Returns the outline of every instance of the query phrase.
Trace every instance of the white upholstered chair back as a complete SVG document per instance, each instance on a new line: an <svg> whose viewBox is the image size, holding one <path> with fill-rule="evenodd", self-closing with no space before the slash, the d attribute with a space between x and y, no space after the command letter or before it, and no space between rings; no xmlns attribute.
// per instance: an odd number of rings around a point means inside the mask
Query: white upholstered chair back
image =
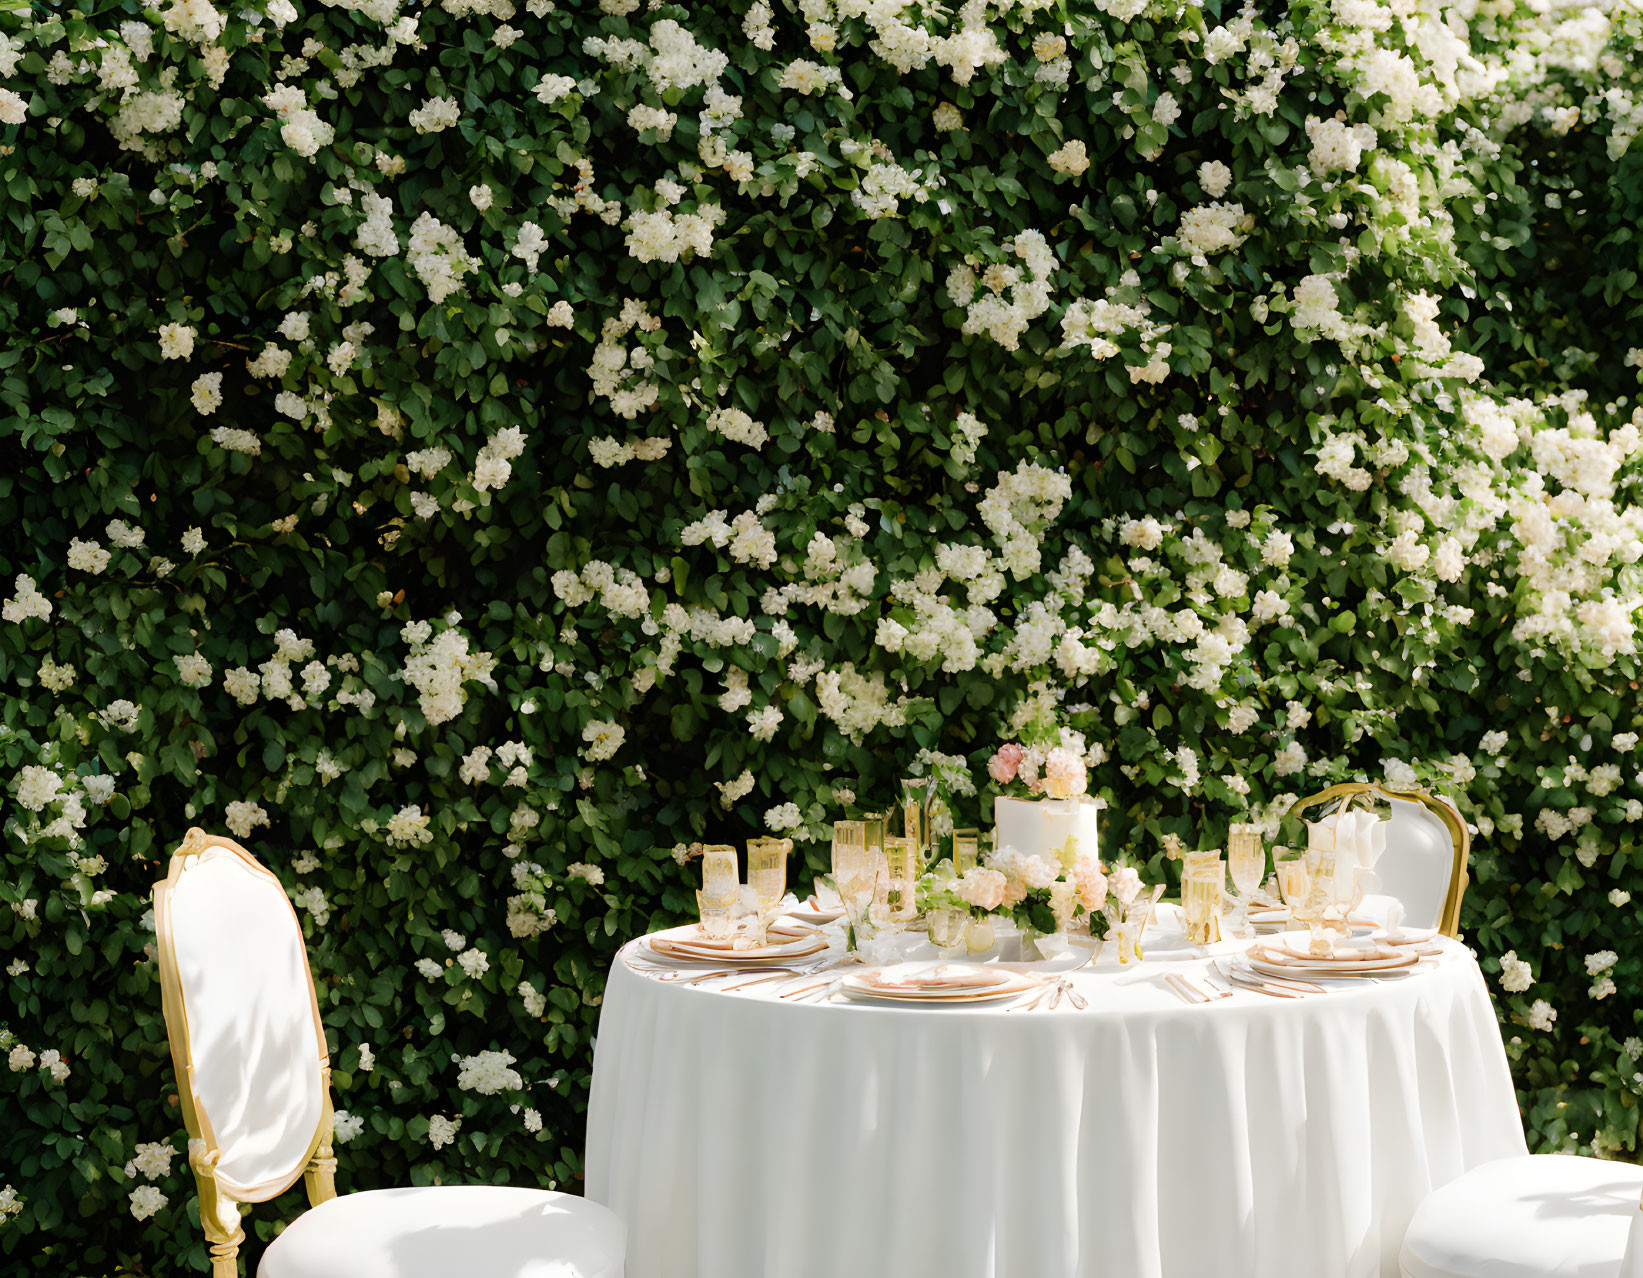
<svg viewBox="0 0 1643 1278"><path fill-rule="evenodd" d="M1437 928L1451 936L1458 934L1460 906L1466 884L1470 837L1466 823L1451 802L1412 785L1346 782L1295 802L1290 811L1291 821L1315 821L1352 806L1386 814L1384 849L1375 864L1372 885L1366 891L1397 898L1404 906L1403 924L1416 928Z"/></svg>
<svg viewBox="0 0 1643 1278"><path fill-rule="evenodd" d="M297 918L280 882L237 843L195 830L174 856L167 879L156 887L155 908L164 1010L189 1131L225 1196L241 1201L261 1201L279 1194L303 1174L329 1126L328 1063L304 941Z"/></svg>
<svg viewBox="0 0 1643 1278"><path fill-rule="evenodd" d="M1414 928L1440 928L1455 869L1454 846L1449 826L1425 804L1409 796L1394 793L1384 797L1391 815L1384 852L1375 867L1380 892L1397 898L1405 908L1404 924Z"/></svg>

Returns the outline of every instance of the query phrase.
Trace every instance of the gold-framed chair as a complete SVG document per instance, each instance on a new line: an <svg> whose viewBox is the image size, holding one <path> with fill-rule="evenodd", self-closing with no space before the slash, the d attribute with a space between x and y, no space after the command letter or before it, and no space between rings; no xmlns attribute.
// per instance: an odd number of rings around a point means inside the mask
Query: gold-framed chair
<svg viewBox="0 0 1643 1278"><path fill-rule="evenodd" d="M1400 1278L1627 1278L1643 1278L1643 1168L1633 1164L1567 1155L1527 1155L1483 1164L1428 1195L1413 1216L1399 1252Z"/></svg>
<svg viewBox="0 0 1643 1278"><path fill-rule="evenodd" d="M300 923L280 881L233 839L191 828L171 858L166 878L155 885L154 900L162 1005L214 1278L238 1278L242 1205L271 1200L303 1178L311 1206L269 1245L258 1268L259 1278L444 1278L459 1273L480 1278L621 1278L625 1250L624 1227L609 1209L578 1197L543 1190L491 1185L431 1186L336 1195L328 1050Z"/></svg>
<svg viewBox="0 0 1643 1278"><path fill-rule="evenodd" d="M1294 803L1287 816L1305 820L1303 813L1317 810L1319 817L1341 812L1355 804L1386 803L1391 811L1385 851L1375 868L1382 892L1402 902L1407 926L1434 927L1447 936L1458 936L1461 903L1467 883L1470 836L1466 823L1448 801L1415 784L1394 782L1347 782L1334 785Z"/></svg>

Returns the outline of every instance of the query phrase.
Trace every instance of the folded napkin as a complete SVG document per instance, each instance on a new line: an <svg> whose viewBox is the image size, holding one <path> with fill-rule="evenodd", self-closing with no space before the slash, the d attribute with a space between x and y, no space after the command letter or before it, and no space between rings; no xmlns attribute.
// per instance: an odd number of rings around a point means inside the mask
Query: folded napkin
<svg viewBox="0 0 1643 1278"><path fill-rule="evenodd" d="M1376 943L1364 945L1337 942L1328 958L1332 962L1342 963L1363 962L1376 962L1404 957L1406 952L1394 947ZM1304 963L1311 957L1282 946L1265 945L1255 947L1260 957L1267 961L1279 964Z"/></svg>
<svg viewBox="0 0 1643 1278"><path fill-rule="evenodd" d="M862 978L870 984L883 988L928 989L961 989L984 988L1000 984L1004 978L997 970L977 964L947 963L929 967L918 965L903 965L878 972L867 972Z"/></svg>

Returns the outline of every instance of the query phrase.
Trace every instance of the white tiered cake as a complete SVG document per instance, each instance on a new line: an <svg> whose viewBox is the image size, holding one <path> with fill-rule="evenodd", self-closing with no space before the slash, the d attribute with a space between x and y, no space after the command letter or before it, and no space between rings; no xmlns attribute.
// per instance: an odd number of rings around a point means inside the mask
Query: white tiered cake
<svg viewBox="0 0 1643 1278"><path fill-rule="evenodd" d="M1059 853L1069 837L1076 837L1078 853L1098 856L1098 814L1103 804L1085 794L1072 799L1025 800L1002 797L995 798L995 848L1010 847L1021 853L1051 857Z"/></svg>

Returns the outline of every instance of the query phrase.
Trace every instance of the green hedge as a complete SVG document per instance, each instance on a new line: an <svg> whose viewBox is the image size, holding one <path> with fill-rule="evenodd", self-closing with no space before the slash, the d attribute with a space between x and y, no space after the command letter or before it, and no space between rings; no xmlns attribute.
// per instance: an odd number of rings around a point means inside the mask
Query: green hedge
<svg viewBox="0 0 1643 1278"><path fill-rule="evenodd" d="M983 762L1002 740L1066 733L1110 803L1109 848L1159 872L1163 833L1213 847L1231 819L1278 820L1293 797L1354 776L1414 776L1451 791L1478 832L1464 924L1492 981L1534 1148L1630 1154L1637 1137L1638 852L1639 431L1640 193L1637 18L1500 3L1443 12L1354 0L1237 10L1216 0L1001 0L935 7L824 0L722 6L493 0L163 7L70 0L0 10L0 458L6 1002L0 1005L0 1254L29 1274L173 1273L205 1263L155 986L150 886L189 823L236 831L285 880L305 922L334 1059L344 1187L463 1178L576 1186L602 974L619 944L689 909L688 843L790 830L813 867L844 804L882 805L904 771ZM255 1249L301 1206L294 1194L257 1213Z"/></svg>

